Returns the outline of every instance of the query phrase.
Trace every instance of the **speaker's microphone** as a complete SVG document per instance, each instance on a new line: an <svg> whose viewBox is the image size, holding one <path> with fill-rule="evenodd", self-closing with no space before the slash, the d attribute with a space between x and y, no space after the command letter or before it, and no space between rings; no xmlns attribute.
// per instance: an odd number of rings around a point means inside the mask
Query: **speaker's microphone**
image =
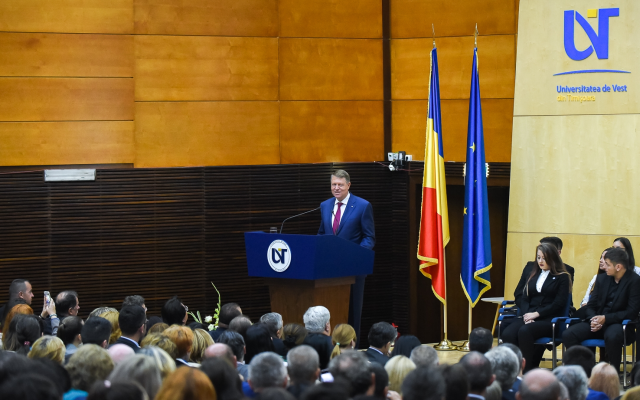
<svg viewBox="0 0 640 400"><path fill-rule="evenodd" d="M290 217L286 218L282 223L281 228L279 233L282 233L282 228L283 230L284 223L290 219L306 214L320 209L320 206L316 208Z"/></svg>

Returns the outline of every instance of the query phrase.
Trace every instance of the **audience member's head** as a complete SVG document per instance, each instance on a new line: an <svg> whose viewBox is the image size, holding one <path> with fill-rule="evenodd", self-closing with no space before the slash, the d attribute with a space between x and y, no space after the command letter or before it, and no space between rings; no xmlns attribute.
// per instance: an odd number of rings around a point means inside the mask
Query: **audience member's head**
<svg viewBox="0 0 640 400"><path fill-rule="evenodd" d="M103 306L95 309L91 311L87 319L100 316L108 311L116 311L117 313L117 309L110 307Z"/></svg>
<svg viewBox="0 0 640 400"><path fill-rule="evenodd" d="M3 335L3 348L9 351L13 351L19 354L26 355L28 354L32 345L41 337L42 327L41 322L37 316L26 314L16 314L9 325L9 327L6 338Z"/></svg>
<svg viewBox="0 0 640 400"><path fill-rule="evenodd" d="M186 322L188 317L186 308L178 297L175 296L165 302L161 310L163 322L169 325L184 325Z"/></svg>
<svg viewBox="0 0 640 400"><path fill-rule="evenodd" d="M147 320L146 324L147 328L147 332L149 332L150 328L157 324L162 324L168 327L168 324L165 324L160 316L147 316ZM160 333L162 332L158 332L156 333Z"/></svg>
<svg viewBox="0 0 640 400"><path fill-rule="evenodd" d="M84 321L79 317L75 316L71 316L65 318L60 322L57 333L57 337L61 339L66 347L68 344L78 344L82 342L81 335L82 329L84 325Z"/></svg>
<svg viewBox="0 0 640 400"><path fill-rule="evenodd" d="M151 326L148 331L147 334L160 334L164 332L168 327L169 329L169 325L163 322L159 322Z"/></svg>
<svg viewBox="0 0 640 400"><path fill-rule="evenodd" d="M233 319L241 315L242 315L242 311L240 307L237 303L227 303L222 306L220 310L219 321L219 326L227 328Z"/></svg>
<svg viewBox="0 0 640 400"><path fill-rule="evenodd" d="M578 366L573 365L571 366L561 366L556 368L553 372L557 379L565 386L568 391L569 400L585 400L588 394L588 379L584 370Z"/></svg>
<svg viewBox="0 0 640 400"><path fill-rule="evenodd" d="M29 366L29 371L27 371L50 379L61 393L65 393L72 389L71 380L68 371L59 363L48 358L40 358L36 359L32 359L33 361Z"/></svg>
<svg viewBox="0 0 640 400"><path fill-rule="evenodd" d="M313 384L318 377L320 372L319 363L319 355L315 349L307 345L300 345L290 350L287 354L287 368L292 384Z"/></svg>
<svg viewBox="0 0 640 400"><path fill-rule="evenodd" d="M114 364L107 351L99 346L91 344L84 344L72 355L67 364L66 368L71 378L72 388L88 392L93 384L99 380L105 380L114 368Z"/></svg>
<svg viewBox="0 0 640 400"><path fill-rule="evenodd" d="M6 338L8 333L10 324L14 317L19 314L28 315L34 315L32 308L28 305L24 303L12 305L8 303L6 307L11 307L7 312L4 322L2 332L4 337Z"/></svg>
<svg viewBox="0 0 640 400"><path fill-rule="evenodd" d="M178 356L177 358L187 361L189 360L193 344L193 332L190 328L183 326L177 325L173 325L163 332L163 336L165 336L171 340L175 344L177 348ZM158 343L157 346L161 347Z"/></svg>
<svg viewBox="0 0 640 400"><path fill-rule="evenodd" d="M629 258L628 254L624 249L620 248L610 248L605 255L605 262L609 261L613 267L620 265L625 269L629 269ZM633 266L630 267L633 268Z"/></svg>
<svg viewBox="0 0 640 400"><path fill-rule="evenodd" d="M347 324L338 324L333 330L331 337L334 347L331 354L331 359L342 353L342 351L354 349L356 345L357 339L356 335L355 330L351 325Z"/></svg>
<svg viewBox="0 0 640 400"><path fill-rule="evenodd" d="M244 338L237 332L231 330L227 330L222 333L218 338L218 342L215 344L225 344L229 346L233 354L238 362L243 362L245 355L245 345Z"/></svg>
<svg viewBox="0 0 640 400"><path fill-rule="evenodd" d="M485 400L502 400L502 390L498 381L494 380L489 386L487 386L484 397L485 397Z"/></svg>
<svg viewBox="0 0 640 400"><path fill-rule="evenodd" d="M545 243L553 245L557 250L560 255L563 248L563 244L562 240L558 237L544 237L538 242L541 244Z"/></svg>
<svg viewBox="0 0 640 400"><path fill-rule="evenodd" d="M221 358L214 357L205 359L202 363L200 370L208 376L213 385L217 395L218 399L225 400L239 400L243 398L242 387L242 382L236 369L231 366L227 361Z"/></svg>
<svg viewBox="0 0 640 400"><path fill-rule="evenodd" d="M235 331L243 336L243 339L246 335L246 331L252 324L250 318L244 315L239 315L231 320L229 324L229 330Z"/></svg>
<svg viewBox="0 0 640 400"><path fill-rule="evenodd" d="M446 392L446 385L443 377L440 371L435 367L421 367L411 372L405 379L402 386L402 400L444 400Z"/></svg>
<svg viewBox="0 0 640 400"><path fill-rule="evenodd" d="M559 383L560 387L560 391L559 400L570 400L569 397L569 393L568 389L564 383L560 382Z"/></svg>
<svg viewBox="0 0 640 400"><path fill-rule="evenodd" d="M12 377L0 384L0 398L5 399L27 399L50 400L60 400L63 394L56 389L51 389L56 386L52 380L34 373L28 373Z"/></svg>
<svg viewBox="0 0 640 400"><path fill-rule="evenodd" d="M118 323L123 336L131 338L138 341L143 337L146 332L146 313L143 307L136 305L129 305L122 308L119 314Z"/></svg>
<svg viewBox="0 0 640 400"><path fill-rule="evenodd" d="M468 343L470 351L476 351L480 352L484 354L492 348L493 342L493 336L491 331L487 329L482 327L477 328L473 329L469 336L469 343Z"/></svg>
<svg viewBox="0 0 640 400"><path fill-rule="evenodd" d="M119 339L122 334L119 323L119 312L116 310L108 310L98 316L105 319L110 323L111 328L110 332L109 341L108 339L109 344L113 344Z"/></svg>
<svg viewBox="0 0 640 400"><path fill-rule="evenodd" d="M201 363L205 356L205 350L210 346L214 344L214 342L211 336L208 332L202 329L194 329L193 332L193 344L190 356L191 361L197 363Z"/></svg>
<svg viewBox="0 0 640 400"><path fill-rule="evenodd" d="M286 388L288 382L287 375L287 369L284 364L282 358L273 352L264 352L256 355L249 366L249 377L248 382L254 392L259 393L267 388L274 387Z"/></svg>
<svg viewBox="0 0 640 400"><path fill-rule="evenodd" d="M441 373L445 381L446 389L446 400L466 400L469 393L469 386L468 375L465 367L459 364L455 364L451 365L444 365L439 367Z"/></svg>
<svg viewBox="0 0 640 400"><path fill-rule="evenodd" d="M143 387L134 381L129 381L125 382L97 381L92 387L88 395L87 400L149 400L149 398Z"/></svg>
<svg viewBox="0 0 640 400"><path fill-rule="evenodd" d="M61 292L56 296L55 301L56 311L60 319L62 319L68 316L77 316L78 312L80 308L79 304L78 295L75 291L67 290Z"/></svg>
<svg viewBox="0 0 640 400"><path fill-rule="evenodd" d="M366 393L369 388L372 384L372 377L367 358L362 352L348 350L331 360L329 364L329 370L336 381L341 379L349 383L350 387L350 391L349 395L352 397Z"/></svg>
<svg viewBox="0 0 640 400"><path fill-rule="evenodd" d="M620 395L618 374L614 367L604 362L601 362L593 368L591 376L589 380L589 386L591 389L605 393L610 399L615 399Z"/></svg>
<svg viewBox="0 0 640 400"><path fill-rule="evenodd" d="M9 292L9 299L16 299L18 298L24 300L25 304L30 305L34 296L32 290L32 286L28 280L22 279L14 279L10 285Z"/></svg>
<svg viewBox="0 0 640 400"><path fill-rule="evenodd" d="M511 343L503 343L499 346L504 346L512 350L516 356L517 357L520 368L518 375L521 376L526 365L526 361L523 357L522 353L518 346L515 345Z"/></svg>
<svg viewBox="0 0 640 400"><path fill-rule="evenodd" d="M122 304L121 308L123 308L129 306L139 306L143 308L146 311L145 299L141 296L137 295L132 295L130 296L126 296Z"/></svg>
<svg viewBox="0 0 640 400"><path fill-rule="evenodd" d="M115 365L117 366L125 360L135 355L135 351L131 347L124 344L112 344L107 350Z"/></svg>
<svg viewBox="0 0 640 400"><path fill-rule="evenodd" d="M306 328L309 332L314 333L323 333L328 335L331 331L330 318L330 312L326 307L322 306L315 306L308 309L303 316L303 320Z"/></svg>
<svg viewBox="0 0 640 400"><path fill-rule="evenodd" d="M397 330L390 324L386 322L378 322L371 327L368 335L368 339L370 346L380 350L386 354L394 343L395 339L397 335Z"/></svg>
<svg viewBox="0 0 640 400"><path fill-rule="evenodd" d="M624 249L627 252L629 260L629 268L632 268L637 264L634 256L633 249L631 243L628 238L624 237L617 237L613 243L613 247Z"/></svg>
<svg viewBox="0 0 640 400"><path fill-rule="evenodd" d="M282 316L279 313L273 312L265 314L261 317L259 322L265 325L273 338L280 338L281 334L282 334L283 322Z"/></svg>
<svg viewBox="0 0 640 400"><path fill-rule="evenodd" d="M160 348L155 346L149 346L141 349L138 354L147 356L152 359L152 360L158 368L161 374L163 380L171 373L176 370L176 365L174 359L167 352Z"/></svg>
<svg viewBox="0 0 640 400"><path fill-rule="evenodd" d="M416 369L416 365L410 359L403 355L398 355L393 357L385 364L384 368L388 374L389 380L389 389L402 394L402 384L409 373Z"/></svg>
<svg viewBox="0 0 640 400"><path fill-rule="evenodd" d="M555 400L559 399L561 392L560 381L549 371L541 369L533 369L524 375L519 390L516 394L516 400Z"/></svg>
<svg viewBox="0 0 640 400"><path fill-rule="evenodd" d="M500 383L503 392L510 389L517 378L520 368L517 357L513 351L507 347L499 346L492 349L485 354L491 363L492 369L497 381Z"/></svg>
<svg viewBox="0 0 640 400"><path fill-rule="evenodd" d="M303 393L300 400L348 400L350 397L347 392L342 385L332 382L327 383L321 383L314 386L308 390Z"/></svg>
<svg viewBox="0 0 640 400"><path fill-rule="evenodd" d="M373 396L379 399L387 399L389 387L389 376L387 372L383 366L379 363L370 363L369 366L370 372L374 374L375 386Z"/></svg>
<svg viewBox="0 0 640 400"><path fill-rule="evenodd" d="M224 360L229 363L232 367L237 368L237 359L233 353L231 347L226 344L222 343L215 343L208 347L205 351L205 358L220 358Z"/></svg>
<svg viewBox="0 0 640 400"><path fill-rule="evenodd" d="M168 354L175 360L181 356L175 343L168 337L163 334L155 334L153 335L148 335L142 340L141 345L143 347L155 346L163 350Z"/></svg>
<svg viewBox="0 0 640 400"><path fill-rule="evenodd" d="M52 336L42 336L33 343L32 348L28 355L29 358L46 358L58 363L62 364L64 360L65 350L65 345L60 338Z"/></svg>
<svg viewBox="0 0 640 400"><path fill-rule="evenodd" d="M308 331L301 325L294 323L288 323L283 328L283 342L285 346L288 350L303 343L308 333Z"/></svg>
<svg viewBox="0 0 640 400"><path fill-rule="evenodd" d="M283 388L278 388L272 387L274 388L268 388L263 390L260 394L260 400L296 400L296 397L285 389Z"/></svg>
<svg viewBox="0 0 640 400"><path fill-rule="evenodd" d="M438 355L436 350L430 346L422 345L415 348L411 351L410 358L414 363L417 367L436 367L439 363Z"/></svg>
<svg viewBox="0 0 640 400"><path fill-rule="evenodd" d="M275 351L271 336L267 328L262 324L258 323L253 325L246 331L245 340L246 347L245 362L247 363L251 363L254 356L263 352L271 352Z"/></svg>
<svg viewBox="0 0 640 400"><path fill-rule="evenodd" d="M413 349L421 345L420 340L416 336L410 335L404 335L396 339L393 350L390 355L392 357L399 355L403 355L408 358L411 356Z"/></svg>
<svg viewBox="0 0 640 400"><path fill-rule="evenodd" d="M466 369L468 379L470 392L479 395L483 395L483 393L493 382L495 378L491 363L485 355L476 351L471 351L460 359L460 365Z"/></svg>
<svg viewBox="0 0 640 400"><path fill-rule="evenodd" d="M132 356L118 364L116 366L107 379L112 383L124 383L133 381L141 385L149 397L149 399L154 399L162 383L162 376L157 364L152 358L145 355L138 354Z"/></svg>
<svg viewBox="0 0 640 400"><path fill-rule="evenodd" d="M155 400L216 400L217 396L212 383L205 373L195 368L190 368L184 367L178 369L167 377L156 396Z"/></svg>
<svg viewBox="0 0 640 400"><path fill-rule="evenodd" d="M110 336L112 327L110 322L104 318L96 316L88 319L83 326L81 332L82 344L94 344L104 348L108 346Z"/></svg>
<svg viewBox="0 0 640 400"><path fill-rule="evenodd" d="M595 365L595 356L593 352L588 348L583 346L577 345L578 346L573 346L565 350L563 357L563 366L576 365L582 367L588 377L591 377L592 370Z"/></svg>

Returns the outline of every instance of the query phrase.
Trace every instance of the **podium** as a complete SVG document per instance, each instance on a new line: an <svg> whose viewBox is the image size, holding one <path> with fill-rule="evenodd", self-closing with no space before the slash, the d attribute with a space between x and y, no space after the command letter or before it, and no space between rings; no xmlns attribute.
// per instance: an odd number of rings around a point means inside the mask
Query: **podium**
<svg viewBox="0 0 640 400"><path fill-rule="evenodd" d="M332 235L311 235L277 234L258 232L245 232L245 244L249 276L265 278L270 294L271 309L281 314L285 323L293 322L303 324L303 315L310 306L322 305L330 309L332 325L348 322L350 287L355 281L355 276L371 274L373 270L374 252L351 242Z"/></svg>

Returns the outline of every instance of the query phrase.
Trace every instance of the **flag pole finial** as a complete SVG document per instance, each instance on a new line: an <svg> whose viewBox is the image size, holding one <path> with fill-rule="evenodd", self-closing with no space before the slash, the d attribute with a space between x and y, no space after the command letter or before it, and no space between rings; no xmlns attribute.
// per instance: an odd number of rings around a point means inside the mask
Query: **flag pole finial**
<svg viewBox="0 0 640 400"><path fill-rule="evenodd" d="M435 37L435 31L433 23L432 24L433 41L433 46L434 50L436 48Z"/></svg>
<svg viewBox="0 0 640 400"><path fill-rule="evenodd" d="M474 41L474 45L477 49L477 41L478 33L477 22L475 28Z"/></svg>

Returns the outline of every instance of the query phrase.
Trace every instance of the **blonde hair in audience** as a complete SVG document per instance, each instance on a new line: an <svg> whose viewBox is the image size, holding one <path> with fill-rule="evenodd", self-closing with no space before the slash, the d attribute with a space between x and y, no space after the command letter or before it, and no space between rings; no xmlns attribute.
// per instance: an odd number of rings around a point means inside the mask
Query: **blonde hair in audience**
<svg viewBox="0 0 640 400"><path fill-rule="evenodd" d="M165 351L173 359L177 359L180 355L178 353L178 349L175 343L168 337L162 334L151 334L153 335L148 335L143 339L141 343L141 347L146 348L144 347L154 346L159 348Z"/></svg>
<svg viewBox="0 0 640 400"><path fill-rule="evenodd" d="M193 332L193 344L190 356L191 361L197 363L201 363L204 358L205 351L209 346L215 344L211 336L208 332L202 329L195 329Z"/></svg>
<svg viewBox="0 0 640 400"><path fill-rule="evenodd" d="M106 350L99 346L92 344L85 344L78 349L71 357L65 367L69 373L71 380L72 388L88 392L93 384L97 381L101 380L105 380L114 368L114 363Z"/></svg>
<svg viewBox="0 0 640 400"><path fill-rule="evenodd" d="M58 337L50 336L43 336L36 340L33 345L28 355L29 358L46 358L61 364L63 364L66 349L64 343Z"/></svg>
<svg viewBox="0 0 640 400"><path fill-rule="evenodd" d="M356 333L354 329L351 325L347 324L338 324L334 329L332 335L332 342L334 346L333 350L330 357L332 359L337 356L341 354L342 351L346 350L349 345L349 348L352 341L357 341Z"/></svg>
<svg viewBox="0 0 640 400"><path fill-rule="evenodd" d="M107 379L111 382L135 382L141 385L148 395L150 399L154 399L157 392L162 384L162 378L161 373L154 359L146 355L140 354L136 354L123 361L117 365Z"/></svg>
<svg viewBox="0 0 640 400"><path fill-rule="evenodd" d="M389 378L389 390L392 390L402 394L401 387L407 375L412 371L416 369L416 364L404 355L398 355L391 358L384 367L388 374Z"/></svg>
<svg viewBox="0 0 640 400"><path fill-rule="evenodd" d="M156 400L217 400L217 396L213 385L207 375L198 369L185 367L178 369L169 376L164 382L155 399Z"/></svg>
<svg viewBox="0 0 640 400"><path fill-rule="evenodd" d="M99 316L102 314L103 314L108 311L112 311L117 312L117 309L110 307L102 306L104 307L99 307L93 310L89 315L87 319L89 319L93 317Z"/></svg>
<svg viewBox="0 0 640 400"><path fill-rule="evenodd" d="M109 344L114 344L120 337L122 335L119 326L118 318L119 318L119 311L107 311L97 316L107 319L110 322L112 327L111 332L109 339Z"/></svg>
<svg viewBox="0 0 640 400"><path fill-rule="evenodd" d="M616 398L620 395L619 384L619 377L614 367L604 362L599 362L592 370L591 376L589 380L589 386L592 390L603 392L612 400Z"/></svg>
<svg viewBox="0 0 640 400"><path fill-rule="evenodd" d="M142 348L139 353L146 356L151 358L155 362L159 369L163 380L168 376L174 371L176 370L176 365L174 359L171 355L161 348L154 346L148 346Z"/></svg>
<svg viewBox="0 0 640 400"><path fill-rule="evenodd" d="M169 326L168 324L161 322L159 322L150 327L147 333L148 334L160 334L164 332Z"/></svg>
<svg viewBox="0 0 640 400"><path fill-rule="evenodd" d="M174 324L164 331L163 335L167 337L174 342L177 348L178 355L179 356L175 358L184 357L184 361L188 361L193 345L193 331L188 327Z"/></svg>

